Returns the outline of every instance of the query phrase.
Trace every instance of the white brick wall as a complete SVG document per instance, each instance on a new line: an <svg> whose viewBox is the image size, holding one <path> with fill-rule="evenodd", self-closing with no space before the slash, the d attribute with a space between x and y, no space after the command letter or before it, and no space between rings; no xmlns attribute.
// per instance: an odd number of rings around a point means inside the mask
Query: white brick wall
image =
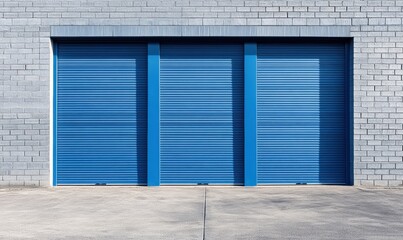
<svg viewBox="0 0 403 240"><path fill-rule="evenodd" d="M402 127L403 121L403 29L402 25L403 11L403 0L392 1L368 0L324 1L298 0L283 1L193 0L130 1L126 0L2 0L0 4L0 100L1 107L0 130L1 134L0 147L0 185L49 185L49 47L50 25L312 25L336 25L351 26L351 31L354 38L354 93L355 185L401 186L403 182L403 131Z"/></svg>

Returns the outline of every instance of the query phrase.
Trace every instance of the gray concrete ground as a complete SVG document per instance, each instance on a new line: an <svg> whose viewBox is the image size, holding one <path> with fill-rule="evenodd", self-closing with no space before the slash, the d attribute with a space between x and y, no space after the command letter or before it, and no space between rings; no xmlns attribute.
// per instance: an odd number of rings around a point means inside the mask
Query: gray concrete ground
<svg viewBox="0 0 403 240"><path fill-rule="evenodd" d="M50 188L0 189L0 239L182 239L186 240L197 239L349 239L403 239L403 189L359 189L352 187L326 186L300 186L296 187L258 187L254 188L234 187L161 187L157 188L139 187L66 187Z"/></svg>

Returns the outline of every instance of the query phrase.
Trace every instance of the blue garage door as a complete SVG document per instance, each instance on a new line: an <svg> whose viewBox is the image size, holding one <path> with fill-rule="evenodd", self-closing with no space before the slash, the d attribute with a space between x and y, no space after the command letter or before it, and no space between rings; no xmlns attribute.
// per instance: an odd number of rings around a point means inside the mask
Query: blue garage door
<svg viewBox="0 0 403 240"><path fill-rule="evenodd" d="M258 44L257 77L257 115L258 175L258 184L346 184L346 135L345 115L346 111L345 102L345 44L285 44Z"/></svg>
<svg viewBox="0 0 403 240"><path fill-rule="evenodd" d="M219 44L215 45L163 44L161 48L160 77L160 114L161 123L160 130L161 138L160 142L161 150L161 184L243 184L243 178L243 45Z"/></svg>
<svg viewBox="0 0 403 240"><path fill-rule="evenodd" d="M146 45L138 44L59 44L57 57L56 106L56 174L57 184L146 184L147 120L147 50Z"/></svg>

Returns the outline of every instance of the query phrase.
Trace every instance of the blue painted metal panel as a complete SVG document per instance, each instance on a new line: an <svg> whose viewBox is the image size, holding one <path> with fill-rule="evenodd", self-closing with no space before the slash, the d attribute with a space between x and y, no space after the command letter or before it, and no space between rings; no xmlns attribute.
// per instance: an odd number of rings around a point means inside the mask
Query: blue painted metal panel
<svg viewBox="0 0 403 240"><path fill-rule="evenodd" d="M299 44L258 44L257 71L257 102L258 184L345 184L347 180L346 171L346 140L345 136L346 126L346 105L345 96L346 92L345 79L345 53L344 44Z"/></svg>
<svg viewBox="0 0 403 240"><path fill-rule="evenodd" d="M159 88L160 56L160 47L158 43L149 43L148 46L148 177L147 186L160 186L160 143L159 145L160 137L160 126L159 113L160 109Z"/></svg>
<svg viewBox="0 0 403 240"><path fill-rule="evenodd" d="M345 74L346 72L345 82L347 91L345 100L347 104L346 119L347 117L346 126L346 141L347 145L346 156L346 164L347 184L354 185L354 111L353 107L354 101L354 83L353 68L354 62L353 53L354 55L353 46L353 39L349 39L351 40L345 44L346 61L345 70L346 68Z"/></svg>
<svg viewBox="0 0 403 240"><path fill-rule="evenodd" d="M256 123L256 86L257 54L257 43L245 43L244 50L244 76L245 74L244 83L245 94L244 97L244 107L245 111L244 118L244 125L245 137L244 141L245 149L244 165L245 169L245 186L257 186L257 166Z"/></svg>
<svg viewBox="0 0 403 240"><path fill-rule="evenodd" d="M57 156L57 119L57 100L56 102L57 96L57 70L58 44L55 42L53 42L53 144L53 154L52 158L53 162L53 170L52 168L53 174L53 180L52 184L53 186L57 186L57 160L56 162Z"/></svg>
<svg viewBox="0 0 403 240"><path fill-rule="evenodd" d="M243 70L243 44L161 44L160 75L160 110L161 184L243 184L244 169L243 164L244 151L243 110L244 89L243 84L244 75Z"/></svg>
<svg viewBox="0 0 403 240"><path fill-rule="evenodd" d="M57 184L146 184L147 134L147 44L59 44L57 64L57 136L56 156L57 166Z"/></svg>

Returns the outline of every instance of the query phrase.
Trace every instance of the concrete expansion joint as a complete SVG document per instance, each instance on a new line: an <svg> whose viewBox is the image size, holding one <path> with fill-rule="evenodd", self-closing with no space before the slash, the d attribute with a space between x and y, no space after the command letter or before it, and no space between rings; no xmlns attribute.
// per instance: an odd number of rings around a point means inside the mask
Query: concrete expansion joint
<svg viewBox="0 0 403 240"><path fill-rule="evenodd" d="M207 204L207 187L204 187L204 196L203 213L203 224L202 235L202 239L205 240L206 232L206 220Z"/></svg>

